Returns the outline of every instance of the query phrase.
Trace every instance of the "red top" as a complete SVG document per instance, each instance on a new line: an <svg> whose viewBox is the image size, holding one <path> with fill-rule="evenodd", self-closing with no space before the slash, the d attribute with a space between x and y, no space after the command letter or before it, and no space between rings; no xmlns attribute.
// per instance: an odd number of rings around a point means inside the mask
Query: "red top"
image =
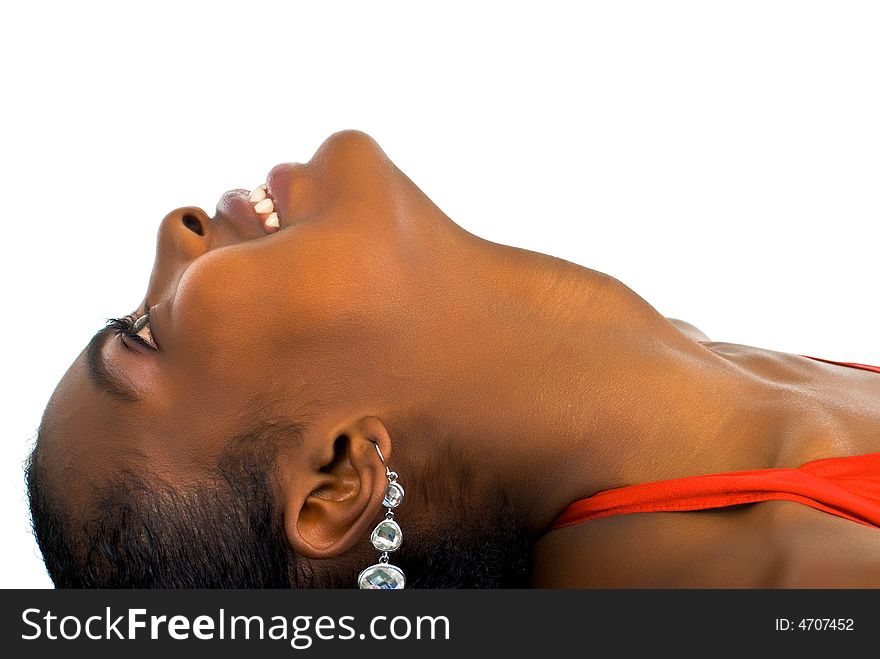
<svg viewBox="0 0 880 659"><path fill-rule="evenodd" d="M701 510L771 500L785 500L798 502L840 517L880 529L880 452L863 455L827 458L808 462L796 468L771 468L694 476L646 483L606 490L570 504L554 522L553 528L560 528L599 518L629 513ZM816 360L880 373L880 367L850 362L842 362L801 355Z"/></svg>

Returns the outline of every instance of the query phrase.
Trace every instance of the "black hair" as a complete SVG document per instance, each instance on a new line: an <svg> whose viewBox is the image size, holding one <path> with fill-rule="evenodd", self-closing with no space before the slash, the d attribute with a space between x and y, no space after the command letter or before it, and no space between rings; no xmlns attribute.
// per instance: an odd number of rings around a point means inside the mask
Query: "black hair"
<svg viewBox="0 0 880 659"><path fill-rule="evenodd" d="M143 468L128 469L94 491L83 510L72 511L64 496L63 486L46 467L40 452L39 436L25 467L33 530L50 576L57 588L275 588L354 587L360 567L342 559L306 560L293 552L286 538L273 475L280 437L294 441L301 429L291 424L276 424L255 429L232 441L222 455L215 471L196 484L174 486ZM444 525L421 532L399 515L406 539L393 561L405 570L408 588L479 588L524 587L527 583L531 542L523 524L516 519L500 491L481 504L478 517L466 510L466 469L460 470L455 493L437 491L437 480L421 479L425 501L435 501L437 506L446 508L436 522Z"/></svg>
<svg viewBox="0 0 880 659"><path fill-rule="evenodd" d="M304 575L296 575L297 561L284 536L271 480L276 450L275 438L282 434L277 424L258 432L249 432L232 441L219 460L216 471L200 482L183 487L172 485L136 466L120 473L100 488L94 488L89 501L77 511L71 510L63 494L63 486L46 467L40 452L40 434L26 466L26 479L34 534L40 547L49 576L57 587L166 588L288 587ZM286 425L287 438L295 440L299 429Z"/></svg>

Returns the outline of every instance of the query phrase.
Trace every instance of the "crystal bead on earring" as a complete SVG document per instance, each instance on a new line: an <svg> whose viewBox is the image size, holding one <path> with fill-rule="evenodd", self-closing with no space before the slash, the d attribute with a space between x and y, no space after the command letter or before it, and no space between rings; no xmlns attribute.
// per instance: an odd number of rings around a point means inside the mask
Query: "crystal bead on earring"
<svg viewBox="0 0 880 659"><path fill-rule="evenodd" d="M378 445L375 445L380 458L385 467L388 483L383 500L383 504L387 510L385 518L377 524L370 537L373 546L381 553L379 562L362 570L358 578L358 586L362 589L405 589L405 576L402 570L389 562L389 553L395 551L400 547L403 537L402 530L394 518L394 510L402 503L404 496L404 489L397 481L398 477L397 473L389 469L386 464Z"/></svg>

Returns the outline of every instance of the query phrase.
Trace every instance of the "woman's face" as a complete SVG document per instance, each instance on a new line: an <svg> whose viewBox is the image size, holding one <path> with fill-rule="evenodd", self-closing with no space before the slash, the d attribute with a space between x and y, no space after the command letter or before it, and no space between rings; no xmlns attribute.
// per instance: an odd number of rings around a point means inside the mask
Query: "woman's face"
<svg viewBox="0 0 880 659"><path fill-rule="evenodd" d="M397 330L413 320L406 310L419 307L419 290L437 274L425 249L442 249L443 237L464 235L386 156L369 136L348 130L329 137L307 164L283 164L272 169L266 182L280 219L280 231L266 231L244 189L223 194L212 219L198 207L173 210L161 223L154 266L146 295L135 315L149 309L149 325L140 332L157 350L108 330L100 333L67 371L48 405L41 430L41 449L57 467L73 469L71 486L115 473L134 460L175 481L212 464L228 438L240 432L248 419L278 415L295 419L308 414L311 403L336 399L354 401L370 384L362 379L389 368L388 359L405 347L394 343Z"/></svg>

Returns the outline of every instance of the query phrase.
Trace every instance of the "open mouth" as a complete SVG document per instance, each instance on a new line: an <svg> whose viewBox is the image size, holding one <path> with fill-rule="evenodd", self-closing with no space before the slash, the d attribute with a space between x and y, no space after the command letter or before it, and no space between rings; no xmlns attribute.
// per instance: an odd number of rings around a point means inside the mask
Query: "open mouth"
<svg viewBox="0 0 880 659"><path fill-rule="evenodd" d="M268 233L274 233L280 229L280 225L278 213L276 210L274 201L269 194L266 184L261 184L250 193L248 198L253 207L256 214L261 219L264 230Z"/></svg>

